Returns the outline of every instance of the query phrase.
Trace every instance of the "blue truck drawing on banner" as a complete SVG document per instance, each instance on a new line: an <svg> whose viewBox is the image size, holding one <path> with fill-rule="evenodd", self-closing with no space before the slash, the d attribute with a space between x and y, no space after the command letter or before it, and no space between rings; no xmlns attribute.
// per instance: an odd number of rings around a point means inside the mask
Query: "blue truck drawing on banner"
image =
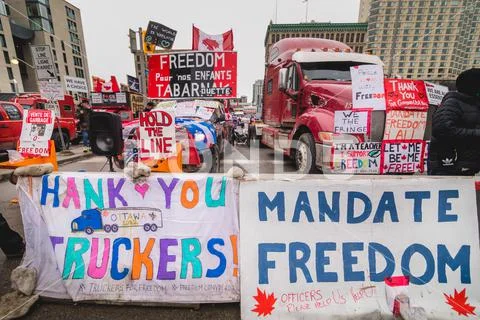
<svg viewBox="0 0 480 320"><path fill-rule="evenodd" d="M108 233L112 232L114 233L118 232L119 228L138 227L143 227L143 230L147 232L155 232L160 228L162 228L162 213L161 209L149 208L124 207L124 208L87 209L82 211L81 216L73 220L71 224L71 228L72 232L84 232L91 235L94 231L102 230Z"/></svg>

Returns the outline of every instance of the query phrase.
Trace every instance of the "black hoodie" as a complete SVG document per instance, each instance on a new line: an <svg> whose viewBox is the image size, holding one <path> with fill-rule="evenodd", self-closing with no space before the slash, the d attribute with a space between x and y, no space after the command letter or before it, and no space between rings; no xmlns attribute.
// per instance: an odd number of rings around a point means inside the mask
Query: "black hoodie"
<svg viewBox="0 0 480 320"><path fill-rule="evenodd" d="M429 153L429 172L441 171L444 174L460 174L463 169L470 169L476 172L480 171L480 98L470 95L474 92L468 92L469 94L458 92L449 92L444 98L440 106L434 114L432 125L432 136ZM474 85L478 86L478 82Z"/></svg>

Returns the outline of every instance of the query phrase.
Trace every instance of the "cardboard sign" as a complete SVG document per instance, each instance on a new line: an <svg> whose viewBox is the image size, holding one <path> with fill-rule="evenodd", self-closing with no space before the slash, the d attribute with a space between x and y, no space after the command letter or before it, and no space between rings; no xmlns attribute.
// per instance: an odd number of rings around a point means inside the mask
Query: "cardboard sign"
<svg viewBox="0 0 480 320"><path fill-rule="evenodd" d="M370 128L371 110L341 110L339 111L335 111L334 126L334 133L357 134L370 134Z"/></svg>
<svg viewBox="0 0 480 320"><path fill-rule="evenodd" d="M386 104L387 110L395 109L398 110L422 110L427 111L429 104L424 82L419 80L393 79L385 79L385 84Z"/></svg>
<svg viewBox="0 0 480 320"><path fill-rule="evenodd" d="M386 118L384 134L384 140L420 140L424 138L427 120L427 111L414 111L392 110L386 112Z"/></svg>
<svg viewBox="0 0 480 320"><path fill-rule="evenodd" d="M234 302L239 300L238 243L238 216L237 207L238 181L221 176L191 175L152 175L144 181L136 183L126 178L123 174L79 173L63 173L39 177L20 179L18 186L23 221L28 221L25 237L27 241L26 264L38 271L35 292L43 296L77 301L88 300L123 302L170 302L181 303Z"/></svg>
<svg viewBox="0 0 480 320"><path fill-rule="evenodd" d="M65 95L65 93L62 85L59 81L55 79L56 80L42 81L38 81L40 93L42 98L43 98L50 101L54 101L63 100Z"/></svg>
<svg viewBox="0 0 480 320"><path fill-rule="evenodd" d="M144 39L146 43L154 44L159 47L166 49L171 49L174 43L176 37L177 31L167 27L161 24L156 22L150 21L148 24L146 32Z"/></svg>
<svg viewBox="0 0 480 320"><path fill-rule="evenodd" d="M423 307L429 319L443 319L462 318L462 313L474 318L480 308L480 259L479 238L474 181L470 179L434 179L424 178L410 179L398 178L341 180L332 177L327 179L301 180L301 189L298 181L254 181L241 183L240 194L241 320L256 319L388 319L393 318L393 310L389 306L393 286L400 286L396 277L408 278L407 287L397 291L407 292L412 307Z"/></svg>
<svg viewBox="0 0 480 320"><path fill-rule="evenodd" d="M430 105L438 106L442 102L443 98L449 91L448 87L428 82L425 82L426 91L427 91L428 100Z"/></svg>
<svg viewBox="0 0 480 320"><path fill-rule="evenodd" d="M84 93L88 93L89 91L86 79L82 78L72 77L68 76L64 76L65 85L66 91L80 92Z"/></svg>
<svg viewBox="0 0 480 320"><path fill-rule="evenodd" d="M424 172L424 155L425 141L421 140L383 140L382 144L382 148L380 170L381 174L390 173L409 173Z"/></svg>
<svg viewBox="0 0 480 320"><path fill-rule="evenodd" d="M175 141L175 115L173 110L164 109L160 110L154 110L150 112L144 112L140 113L140 140L141 138L140 147L140 160L152 158L157 159L162 159L176 154Z"/></svg>
<svg viewBox="0 0 480 320"><path fill-rule="evenodd" d="M22 131L21 133L18 151L25 156L49 156L49 141L53 133L55 114L49 110L32 109L30 110L25 110L22 125Z"/></svg>
<svg viewBox="0 0 480 320"><path fill-rule="evenodd" d="M119 92L115 93L92 93L91 96L91 104L94 105L108 105L112 106L119 105L123 105L127 104L127 96L125 92Z"/></svg>
<svg viewBox="0 0 480 320"><path fill-rule="evenodd" d="M362 65L351 67L350 69L352 81L352 101L354 109L372 108L374 110L385 110L385 101L384 78L383 67L380 65Z"/></svg>
<svg viewBox="0 0 480 320"><path fill-rule="evenodd" d="M30 45L31 49L33 61L35 68L38 81L54 79L57 80L57 76L55 67L53 61L51 49L49 45Z"/></svg>
<svg viewBox="0 0 480 320"><path fill-rule="evenodd" d="M153 55L149 57L148 90L148 97L154 99L197 98L201 97L220 98L232 98L236 97L237 91L237 56L236 52L177 52L177 53Z"/></svg>
<svg viewBox="0 0 480 320"><path fill-rule="evenodd" d="M365 142L361 143L345 143L335 144L332 147L332 158L331 169L336 173L363 174L379 174L380 162L381 146L381 142Z"/></svg>

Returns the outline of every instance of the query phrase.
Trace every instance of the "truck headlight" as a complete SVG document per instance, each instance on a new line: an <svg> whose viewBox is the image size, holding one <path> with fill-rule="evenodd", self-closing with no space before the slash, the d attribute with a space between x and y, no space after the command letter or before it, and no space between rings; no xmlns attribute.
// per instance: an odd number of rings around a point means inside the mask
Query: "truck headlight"
<svg viewBox="0 0 480 320"><path fill-rule="evenodd" d="M197 142L201 142L205 141L206 136L204 135L206 134L200 133L195 133L194 138L195 136L195 141Z"/></svg>

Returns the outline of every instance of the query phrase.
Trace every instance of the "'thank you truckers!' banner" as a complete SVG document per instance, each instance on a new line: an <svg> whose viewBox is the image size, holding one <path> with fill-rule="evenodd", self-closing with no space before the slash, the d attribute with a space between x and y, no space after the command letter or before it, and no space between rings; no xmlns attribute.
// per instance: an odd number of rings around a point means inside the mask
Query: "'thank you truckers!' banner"
<svg viewBox="0 0 480 320"><path fill-rule="evenodd" d="M190 51L165 54L150 55L148 65L149 71L148 78L148 97L154 99L198 98L232 98L236 97L237 91L237 52L212 52Z"/></svg>
<svg viewBox="0 0 480 320"><path fill-rule="evenodd" d="M240 202L241 307L243 319L256 319L261 316L270 319L324 319L361 317L366 318L390 318L394 310L394 298L400 292L410 297L410 307L423 307L429 319L476 318L480 308L479 239L474 181L470 179L390 179L331 180L279 181L246 182L241 184L240 199L250 199Z"/></svg>
<svg viewBox="0 0 480 320"><path fill-rule="evenodd" d="M239 300L237 241L238 234L237 199L238 187L236 181L221 176L169 175L154 175L144 182L135 184L119 174L77 173L60 174L19 180L19 195L27 245L24 265L38 269L36 292L49 297L82 300L107 300L116 301L202 303L207 302L230 302Z"/></svg>

